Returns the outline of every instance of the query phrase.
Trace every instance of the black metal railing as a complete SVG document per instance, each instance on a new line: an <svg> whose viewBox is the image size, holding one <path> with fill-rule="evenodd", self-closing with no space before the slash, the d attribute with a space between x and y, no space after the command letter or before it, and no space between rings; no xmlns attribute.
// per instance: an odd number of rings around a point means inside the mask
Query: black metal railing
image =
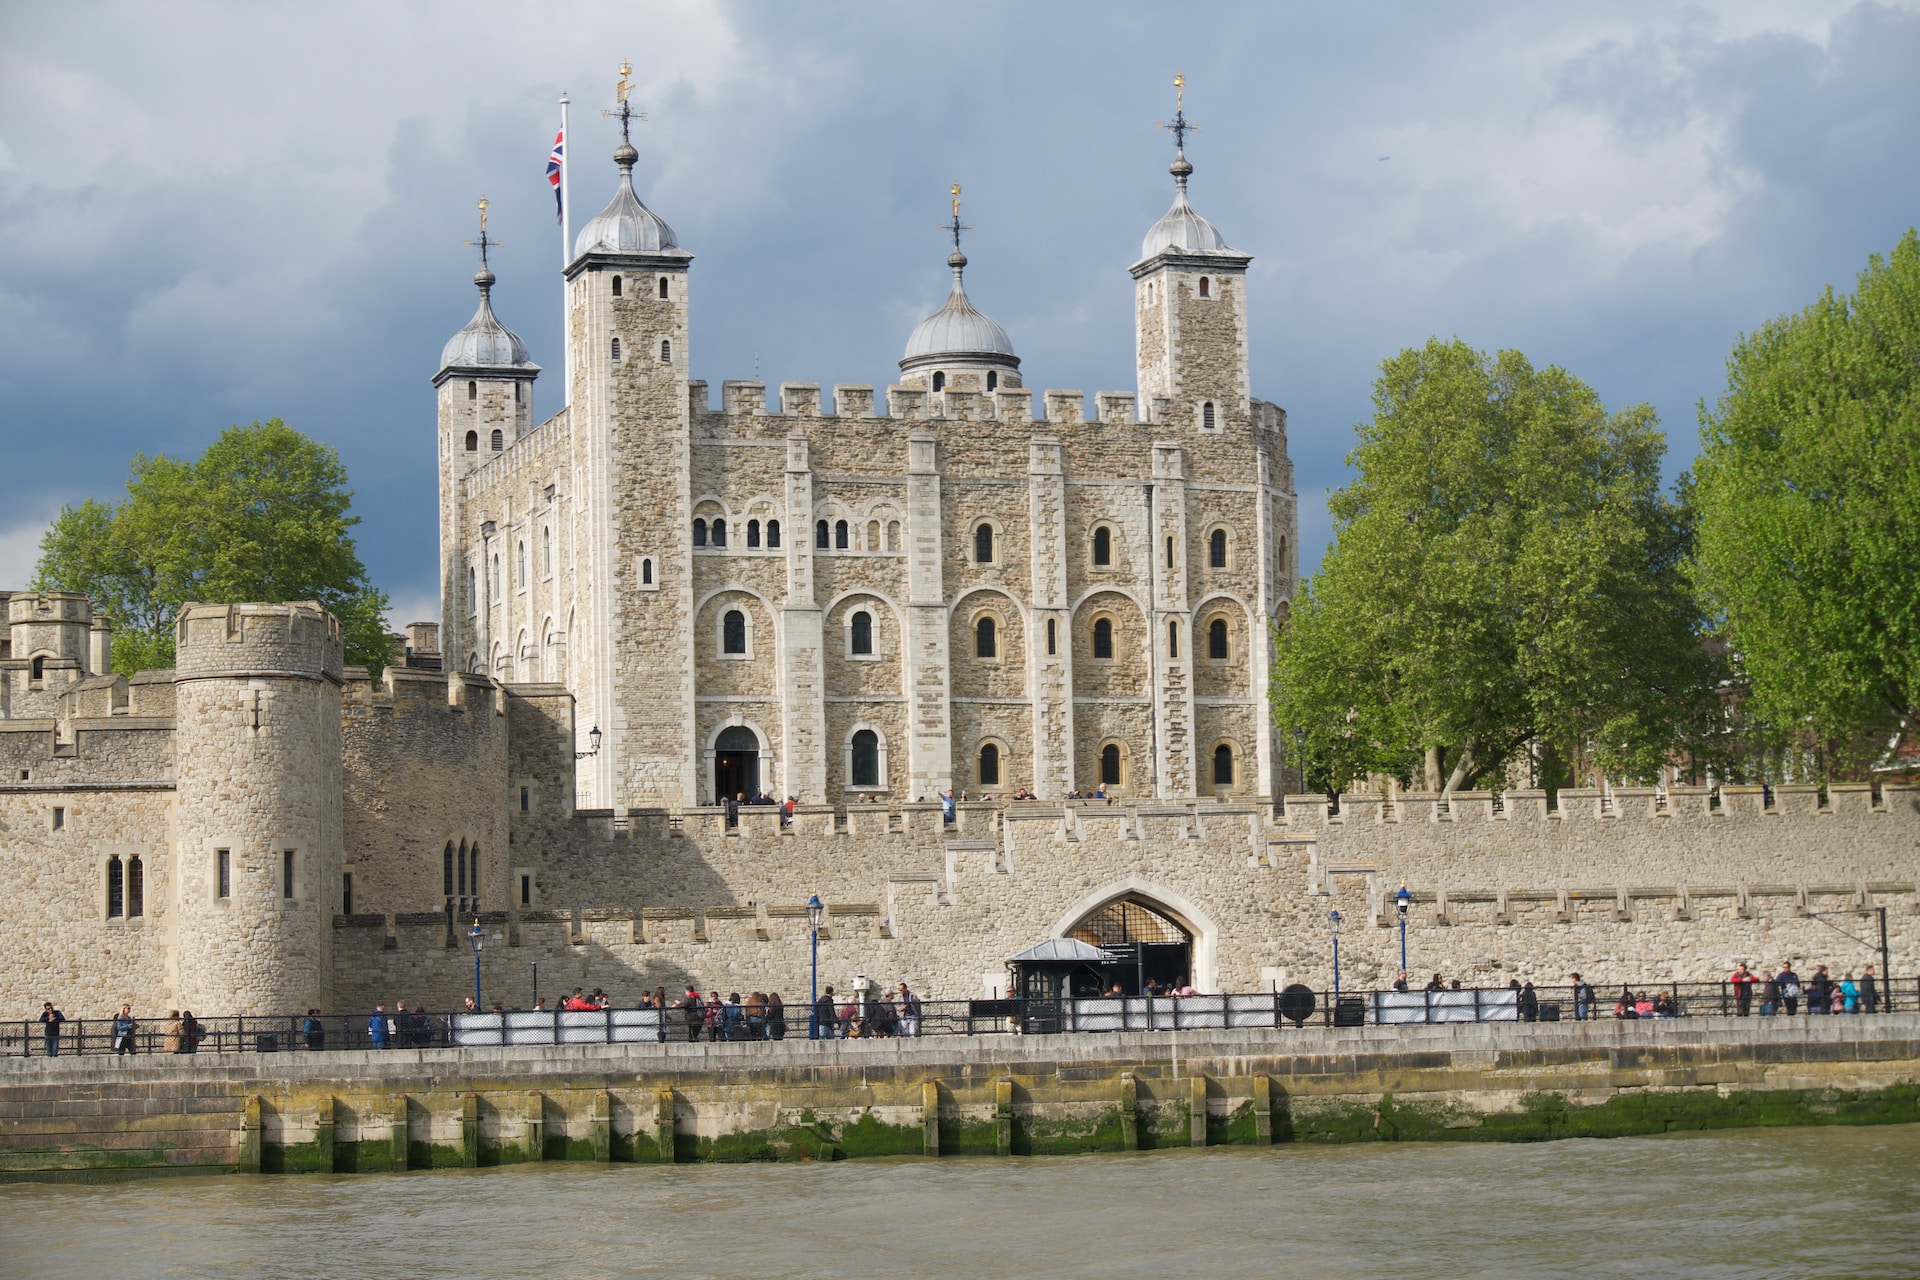
<svg viewBox="0 0 1920 1280"><path fill-rule="evenodd" d="M1920 1009L1920 977L1877 984L1871 1008L1856 995L1853 1008L1833 1011L1831 989L1803 980L1798 994L1770 1006L1761 983L1742 989L1729 982L1637 984L1593 988L1591 999L1571 986L1342 991L1336 1004L1331 992L1298 986L1263 993L1141 997L1019 998L923 1001L917 1017L884 1000L836 1006L831 1017L815 1018L803 1003L776 1013L743 1005L579 1010L521 1010L476 1015L390 1010L377 1014L208 1017L185 1020L141 1019L128 1039L132 1054L283 1052L603 1043L738 1042L913 1036L960 1036L1157 1031L1288 1029L1300 1027L1741 1016L1763 1019L1907 1012ZM114 1019L71 1019L50 1040L36 1017L0 1023L0 1057L115 1054L121 1049Z"/></svg>

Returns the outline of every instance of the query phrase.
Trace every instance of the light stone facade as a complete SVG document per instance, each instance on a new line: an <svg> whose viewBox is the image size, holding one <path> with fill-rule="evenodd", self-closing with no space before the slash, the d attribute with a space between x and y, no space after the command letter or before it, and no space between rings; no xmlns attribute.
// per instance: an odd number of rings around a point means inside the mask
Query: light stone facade
<svg viewBox="0 0 1920 1280"><path fill-rule="evenodd" d="M570 407L534 425L535 365L492 312L490 271L474 321L448 344L437 379L444 602L440 670L343 668L337 623L314 605L191 605L180 614L176 670L106 675L109 629L81 596L12 594L0 682L0 1002L14 1016L55 998L73 1016L187 1007L202 1015L362 1009L381 999L446 1008L472 989L466 926L480 921L486 998L518 1004L581 984L631 1002L644 988L806 991L809 895L828 904L820 956L826 980L907 981L927 997L972 997L1006 986L1005 957L1126 900L1149 908L1182 938L1179 966L1207 991L1330 983L1329 910L1343 913L1345 982L1383 984L1399 966L1394 891L1410 888L1409 962L1471 983L1700 980L1793 957L1854 969L1878 959L1830 915L1887 908L1893 970L1920 968L1920 792L1896 786L1592 792L1371 796L1282 796L1285 762L1265 708L1269 636L1295 586L1297 520L1284 412L1250 394L1244 256L1228 248L1179 193L1134 266L1138 385L1134 392L1028 391L1007 335L966 301L957 249L953 297L911 339L896 388L723 384L717 401L688 372L690 257L628 188L633 155L623 146L620 196L585 231L567 279L572 338ZM773 806L712 807L722 779L799 800L790 825ZM950 788L1000 799L959 804L950 823L933 797ZM1106 778L1113 803L1073 801Z"/></svg>

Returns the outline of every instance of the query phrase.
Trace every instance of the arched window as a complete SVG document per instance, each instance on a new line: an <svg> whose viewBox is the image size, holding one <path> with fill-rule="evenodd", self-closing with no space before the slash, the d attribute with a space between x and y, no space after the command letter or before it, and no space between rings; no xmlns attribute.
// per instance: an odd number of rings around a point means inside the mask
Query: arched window
<svg viewBox="0 0 1920 1280"><path fill-rule="evenodd" d="M877 521L869 521L866 527L866 537L865 550L871 552L881 550L881 524Z"/></svg>
<svg viewBox="0 0 1920 1280"><path fill-rule="evenodd" d="M451 841L445 847L443 854L443 896L450 897L454 895L454 870L455 848Z"/></svg>
<svg viewBox="0 0 1920 1280"><path fill-rule="evenodd" d="M1177 621L1169 620L1168 625L1168 658L1177 659L1179 655L1179 644L1178 625Z"/></svg>
<svg viewBox="0 0 1920 1280"><path fill-rule="evenodd" d="M1234 782L1234 755L1231 746L1222 744L1215 748L1213 767L1213 782L1219 786L1231 786Z"/></svg>
<svg viewBox="0 0 1920 1280"><path fill-rule="evenodd" d="M1112 558L1112 539L1111 530L1105 526L1100 526L1093 531L1092 552L1093 563L1097 566L1110 566Z"/></svg>
<svg viewBox="0 0 1920 1280"><path fill-rule="evenodd" d="M937 371L933 374L932 385L932 390L937 393L945 390L945 372Z"/></svg>
<svg viewBox="0 0 1920 1280"><path fill-rule="evenodd" d="M490 443L492 451L501 451L504 446L504 435L502 430L497 428L492 431Z"/></svg>
<svg viewBox="0 0 1920 1280"><path fill-rule="evenodd" d="M478 431L470 430L465 434L465 449L470 452L478 451L479 441Z"/></svg>
<svg viewBox="0 0 1920 1280"><path fill-rule="evenodd" d="M1216 428L1215 408L1212 401L1203 402L1202 411L1202 430L1212 431Z"/></svg>
<svg viewBox="0 0 1920 1280"><path fill-rule="evenodd" d="M518 381L513 382L514 402L517 406L521 403L522 395L522 383Z"/></svg>
<svg viewBox="0 0 1920 1280"><path fill-rule="evenodd" d="M873 643L872 615L864 610L855 612L850 619L850 652L855 655L870 655L874 652Z"/></svg>
<svg viewBox="0 0 1920 1280"><path fill-rule="evenodd" d="M1214 529L1209 538L1209 565L1213 568L1227 568L1227 532L1223 529Z"/></svg>
<svg viewBox="0 0 1920 1280"><path fill-rule="evenodd" d="M761 524L759 520L755 519L748 522L746 544L748 548L759 548L761 544Z"/></svg>
<svg viewBox="0 0 1920 1280"><path fill-rule="evenodd" d="M620 339L616 337L611 340L611 357L613 361L617 362L621 360L621 344Z"/></svg>
<svg viewBox="0 0 1920 1280"><path fill-rule="evenodd" d="M480 851L476 843L470 851L468 859L471 894L473 901L471 905L473 910L478 911L481 884L480 863Z"/></svg>
<svg viewBox="0 0 1920 1280"><path fill-rule="evenodd" d="M1210 282L1208 277L1200 277L1198 284L1198 295L1202 298L1210 298Z"/></svg>
<svg viewBox="0 0 1920 1280"><path fill-rule="evenodd" d="M986 387L987 391L991 392L997 389L997 371L988 371L986 381Z"/></svg>
<svg viewBox="0 0 1920 1280"><path fill-rule="evenodd" d="M847 550L849 545L849 523L845 520L840 520L835 522L834 531L835 550Z"/></svg>
<svg viewBox="0 0 1920 1280"><path fill-rule="evenodd" d="M107 914L108 918L121 918L124 914L124 869L121 860L115 855L108 859L106 868Z"/></svg>
<svg viewBox="0 0 1920 1280"><path fill-rule="evenodd" d="M976 562L983 565L992 563L994 558L994 533L992 525L983 523L975 529L975 550Z"/></svg>
<svg viewBox="0 0 1920 1280"><path fill-rule="evenodd" d="M997 745L989 742L982 745L979 754L979 765L977 779L978 784L984 786L1000 786L1000 753Z"/></svg>
<svg viewBox="0 0 1920 1280"><path fill-rule="evenodd" d="M854 732L851 741L851 785L858 787L875 787L880 786L878 736L873 730L864 729Z"/></svg>
<svg viewBox="0 0 1920 1280"><path fill-rule="evenodd" d="M1047 652L1050 656L1057 654L1057 620L1049 617L1046 622L1046 634Z"/></svg>
<svg viewBox="0 0 1920 1280"><path fill-rule="evenodd" d="M34 681L40 681L44 679L45 660L44 656L36 655L31 659L30 674L30 679Z"/></svg>
<svg viewBox="0 0 1920 1280"><path fill-rule="evenodd" d="M1121 754L1118 745L1110 743L1102 747L1100 753L1100 783L1116 787L1121 781Z"/></svg>
<svg viewBox="0 0 1920 1280"><path fill-rule="evenodd" d="M1175 564L1175 539L1171 535L1165 541L1165 564L1168 569L1172 569Z"/></svg>
<svg viewBox="0 0 1920 1280"><path fill-rule="evenodd" d="M524 588L528 581L528 568L527 551L524 541L517 543L517 557L516 562L517 576L516 585Z"/></svg>
<svg viewBox="0 0 1920 1280"><path fill-rule="evenodd" d="M471 379L468 384L469 402L477 401L477 381Z"/></svg>
<svg viewBox="0 0 1920 1280"><path fill-rule="evenodd" d="M698 547L707 546L707 521L703 518L695 518L693 525L693 546Z"/></svg>
<svg viewBox="0 0 1920 1280"><path fill-rule="evenodd" d="M611 292L613 297L618 298L622 296L623 283L621 277L617 275L611 278Z"/></svg>
<svg viewBox="0 0 1920 1280"><path fill-rule="evenodd" d="M816 522L816 549L829 549L829 523L824 518Z"/></svg>
<svg viewBox="0 0 1920 1280"><path fill-rule="evenodd" d="M1110 619L1102 617L1094 620L1092 632L1092 647L1093 657L1097 659L1112 659L1114 655L1113 634L1113 625Z"/></svg>
<svg viewBox="0 0 1920 1280"><path fill-rule="evenodd" d="M463 841L457 852L456 863L456 889L457 895L463 897L467 895L467 850Z"/></svg>
<svg viewBox="0 0 1920 1280"><path fill-rule="evenodd" d="M997 658L997 642L995 620L990 616L985 616L976 621L976 656L980 658Z"/></svg>
<svg viewBox="0 0 1920 1280"><path fill-rule="evenodd" d="M723 653L730 655L745 655L747 651L746 642L746 619L742 610L734 609L726 612L723 618L722 631Z"/></svg>
<svg viewBox="0 0 1920 1280"><path fill-rule="evenodd" d="M553 571L552 536L550 526L543 526L542 535L542 561L544 574L551 575Z"/></svg>
<svg viewBox="0 0 1920 1280"><path fill-rule="evenodd" d="M662 340L660 348L660 363L671 363L671 344L670 340Z"/></svg>
<svg viewBox="0 0 1920 1280"><path fill-rule="evenodd" d="M660 299L669 299L669 288L668 277L663 276L659 278L658 287L658 295Z"/></svg>
<svg viewBox="0 0 1920 1280"><path fill-rule="evenodd" d="M1214 618L1209 625L1208 634L1208 657L1214 660L1225 660L1229 658L1229 636L1227 622L1221 618Z"/></svg>
<svg viewBox="0 0 1920 1280"><path fill-rule="evenodd" d="M478 604L477 571L469 564L469 580L468 584L469 606L469 612L470 616L478 612Z"/></svg>
<svg viewBox="0 0 1920 1280"><path fill-rule="evenodd" d="M501 594L500 587L500 555L496 552L491 559L490 574L489 595L491 600L498 600Z"/></svg>
<svg viewBox="0 0 1920 1280"><path fill-rule="evenodd" d="M128 919L142 917L144 913L144 870L142 857L135 855L128 859L126 870L126 912Z"/></svg>
<svg viewBox="0 0 1920 1280"><path fill-rule="evenodd" d="M722 518L715 518L711 525L711 544L716 547L725 547L727 543L727 534L726 521Z"/></svg>
<svg viewBox="0 0 1920 1280"><path fill-rule="evenodd" d="M776 520L768 520L766 527L766 546L770 549L779 549L781 545L780 521Z"/></svg>
<svg viewBox="0 0 1920 1280"><path fill-rule="evenodd" d="M896 552L901 549L901 525L898 520L888 521L887 530L887 551Z"/></svg>
<svg viewBox="0 0 1920 1280"><path fill-rule="evenodd" d="M640 577L642 586L650 586L654 584L654 561L649 557L642 559Z"/></svg>

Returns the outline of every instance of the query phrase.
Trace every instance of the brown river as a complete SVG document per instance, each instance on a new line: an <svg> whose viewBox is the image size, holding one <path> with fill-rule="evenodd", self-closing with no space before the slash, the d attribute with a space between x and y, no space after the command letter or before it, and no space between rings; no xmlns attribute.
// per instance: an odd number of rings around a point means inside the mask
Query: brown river
<svg viewBox="0 0 1920 1280"><path fill-rule="evenodd" d="M123 1280L157 1277L601 1278L804 1277L1368 1277L1683 1277L1920 1277L1920 1125L1891 1127L1768 1130L1523 1145L1424 1144L1186 1151L1066 1158L867 1161L805 1166L553 1166L349 1177L195 1177L94 1185L0 1185L0 1275Z"/></svg>

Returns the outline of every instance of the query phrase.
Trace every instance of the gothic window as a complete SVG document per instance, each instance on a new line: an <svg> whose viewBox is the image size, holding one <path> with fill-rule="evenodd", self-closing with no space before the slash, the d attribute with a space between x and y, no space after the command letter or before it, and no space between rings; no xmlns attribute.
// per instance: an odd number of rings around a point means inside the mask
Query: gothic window
<svg viewBox="0 0 1920 1280"><path fill-rule="evenodd" d="M834 541L836 550L847 550L849 543L849 526L847 520L840 520L835 523L834 530Z"/></svg>
<svg viewBox="0 0 1920 1280"><path fill-rule="evenodd" d="M816 548L824 550L829 548L829 522L823 519L816 522Z"/></svg>
<svg viewBox="0 0 1920 1280"><path fill-rule="evenodd" d="M1208 634L1209 659L1225 661L1229 658L1229 636L1227 622L1221 618L1215 618L1210 622Z"/></svg>
<svg viewBox="0 0 1920 1280"><path fill-rule="evenodd" d="M1179 653L1178 622L1170 620L1168 624L1168 658L1177 660Z"/></svg>
<svg viewBox="0 0 1920 1280"><path fill-rule="evenodd" d="M490 599L497 600L500 596L500 558L497 552L492 558L490 578Z"/></svg>
<svg viewBox="0 0 1920 1280"><path fill-rule="evenodd" d="M1216 426L1215 408L1212 401L1203 402L1202 411L1202 430L1213 431Z"/></svg>
<svg viewBox="0 0 1920 1280"><path fill-rule="evenodd" d="M977 783L983 787L1000 785L1000 753L997 745L989 742L980 747Z"/></svg>
<svg viewBox="0 0 1920 1280"><path fill-rule="evenodd" d="M466 846L463 841L457 852L456 863L456 883L458 895L464 897L467 893L467 851Z"/></svg>
<svg viewBox="0 0 1920 1280"><path fill-rule="evenodd" d="M991 392L997 389L997 371L988 371L986 381L986 387L987 391Z"/></svg>
<svg viewBox="0 0 1920 1280"><path fill-rule="evenodd" d="M542 553L543 573L550 576L553 572L552 536L550 526L544 526L542 532Z"/></svg>
<svg viewBox="0 0 1920 1280"><path fill-rule="evenodd" d="M477 401L477 381L471 379L468 384L469 401Z"/></svg>
<svg viewBox="0 0 1920 1280"><path fill-rule="evenodd" d="M1216 785L1231 786L1234 782L1234 754L1230 745L1222 744L1215 748L1213 767L1213 780Z"/></svg>
<svg viewBox="0 0 1920 1280"><path fill-rule="evenodd" d="M44 656L37 655L32 658L30 668L30 679L36 682L44 680L44 668L45 660Z"/></svg>
<svg viewBox="0 0 1920 1280"><path fill-rule="evenodd" d="M497 452L502 450L504 446L504 435L501 429L496 428L491 433L490 445L492 450Z"/></svg>
<svg viewBox="0 0 1920 1280"><path fill-rule="evenodd" d="M1198 294L1200 298L1210 298L1210 280L1206 277L1200 277L1198 284Z"/></svg>
<svg viewBox="0 0 1920 1280"><path fill-rule="evenodd" d="M707 545L707 523L704 518L696 518L693 523L693 546L702 547Z"/></svg>
<svg viewBox="0 0 1920 1280"><path fill-rule="evenodd" d="M454 869L455 849L453 843L449 842L445 847L443 853L443 896L450 897L454 895Z"/></svg>
<svg viewBox="0 0 1920 1280"><path fill-rule="evenodd" d="M294 850L289 849L282 852L282 899L290 900L295 897L295 883L296 855Z"/></svg>
<svg viewBox="0 0 1920 1280"><path fill-rule="evenodd" d="M990 564L994 561L994 531L992 525L983 523L975 529L975 552L976 562L983 565Z"/></svg>
<svg viewBox="0 0 1920 1280"><path fill-rule="evenodd" d="M712 521L711 530L711 541L713 546L723 548L727 545L726 538L727 533L726 522L723 518L716 518Z"/></svg>
<svg viewBox="0 0 1920 1280"><path fill-rule="evenodd" d="M611 340L611 357L613 361L618 362L621 360L621 344L620 339L616 337Z"/></svg>
<svg viewBox="0 0 1920 1280"><path fill-rule="evenodd" d="M1211 532L1209 540L1209 567L1223 569L1227 567L1228 538L1225 529L1216 529Z"/></svg>
<svg viewBox="0 0 1920 1280"><path fill-rule="evenodd" d="M663 340L660 347L660 363L671 363L671 344L670 340Z"/></svg>
<svg viewBox="0 0 1920 1280"><path fill-rule="evenodd" d="M858 787L876 787L880 785L879 764L879 742L877 733L872 730L862 729L853 734L851 742L851 785Z"/></svg>
<svg viewBox="0 0 1920 1280"><path fill-rule="evenodd" d="M126 914L129 919L142 917L144 913L144 868L142 859L138 854L129 858L126 868Z"/></svg>
<svg viewBox="0 0 1920 1280"><path fill-rule="evenodd" d="M517 553L516 566L517 574L516 585L524 589L528 581L528 567L526 546L524 542L519 542L517 546Z"/></svg>
<svg viewBox="0 0 1920 1280"><path fill-rule="evenodd" d="M465 447L467 452L474 452L478 451L479 438L477 431L469 430L465 436Z"/></svg>
<svg viewBox="0 0 1920 1280"><path fill-rule="evenodd" d="M617 298L622 297L623 282L621 277L616 275L611 278L611 292L613 297Z"/></svg>
<svg viewBox="0 0 1920 1280"><path fill-rule="evenodd" d="M480 851L477 844L470 850L468 859L469 867L469 877L474 910L479 910L480 870Z"/></svg>
<svg viewBox="0 0 1920 1280"><path fill-rule="evenodd" d="M107 913L108 918L121 918L124 913L124 867L117 855L109 858L106 869Z"/></svg>
<svg viewBox="0 0 1920 1280"><path fill-rule="evenodd" d="M746 547L758 549L761 545L761 524L759 520L755 519L749 521L747 526Z"/></svg>
<svg viewBox="0 0 1920 1280"><path fill-rule="evenodd" d="M1114 657L1113 625L1111 620L1103 617L1094 620L1092 632L1092 654L1095 659L1110 660Z"/></svg>
<svg viewBox="0 0 1920 1280"><path fill-rule="evenodd" d="M1057 651L1057 619L1048 618L1046 624L1046 633L1047 653L1054 656Z"/></svg>
<svg viewBox="0 0 1920 1280"><path fill-rule="evenodd" d="M872 615L865 611L858 611L853 614L850 620L850 652L855 655L873 655L873 645Z"/></svg>
<svg viewBox="0 0 1920 1280"><path fill-rule="evenodd" d="M469 566L468 583L469 605L469 617L477 614L478 604L477 573L473 567Z"/></svg>
<svg viewBox="0 0 1920 1280"><path fill-rule="evenodd" d="M1094 529L1092 545L1092 555L1094 566L1110 566L1112 559L1112 536L1109 527L1101 526Z"/></svg>
<svg viewBox="0 0 1920 1280"><path fill-rule="evenodd" d="M776 520L768 520L766 527L766 546L770 549L779 549L781 545L780 521Z"/></svg>
<svg viewBox="0 0 1920 1280"><path fill-rule="evenodd" d="M669 286L667 277L661 276L658 282L658 295L660 299L669 299Z"/></svg>
<svg viewBox="0 0 1920 1280"><path fill-rule="evenodd" d="M1118 745L1110 743L1101 748L1099 760L1100 783L1111 786L1118 786L1121 782L1121 754Z"/></svg>
<svg viewBox="0 0 1920 1280"><path fill-rule="evenodd" d="M650 558L642 558L640 576L642 586L654 586L654 561Z"/></svg>
<svg viewBox="0 0 1920 1280"><path fill-rule="evenodd" d="M991 616L979 618L976 624L976 656L980 658L997 658L997 645L995 621Z"/></svg>
<svg viewBox="0 0 1920 1280"><path fill-rule="evenodd" d="M734 609L726 612L723 619L723 653L730 655L745 655L747 651L746 636L746 619L742 610Z"/></svg>
<svg viewBox="0 0 1920 1280"><path fill-rule="evenodd" d="M945 376L944 372L936 371L933 376L932 385L932 390L937 393L945 390Z"/></svg>

